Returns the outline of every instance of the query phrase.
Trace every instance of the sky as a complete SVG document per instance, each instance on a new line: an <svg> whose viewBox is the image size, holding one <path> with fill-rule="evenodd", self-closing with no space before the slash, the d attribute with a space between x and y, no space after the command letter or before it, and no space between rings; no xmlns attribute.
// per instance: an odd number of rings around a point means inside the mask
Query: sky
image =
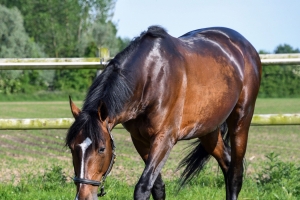
<svg viewBox="0 0 300 200"><path fill-rule="evenodd" d="M134 38L147 29L150 25L159 25L165 28L171 36L178 37L190 31L202 28L219 26L231 28L239 32L250 41L257 51L262 50L273 53L275 48L281 44L288 44L295 48L300 49L300 0L117 0L114 13L113 21L116 23L118 31L117 35L121 37Z"/></svg>

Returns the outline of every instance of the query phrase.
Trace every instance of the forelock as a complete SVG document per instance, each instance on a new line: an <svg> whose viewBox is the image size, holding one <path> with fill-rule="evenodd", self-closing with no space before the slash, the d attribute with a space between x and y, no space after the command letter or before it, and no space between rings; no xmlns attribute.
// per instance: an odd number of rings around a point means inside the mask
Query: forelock
<svg viewBox="0 0 300 200"><path fill-rule="evenodd" d="M104 141L104 137L102 136L101 131L99 124L98 115L97 113L91 113L81 112L79 116L76 118L74 122L69 129L68 133L67 134L65 142L67 146L69 146L73 143L75 139L79 134L81 132L84 136L85 138L89 137L91 140L94 147L96 148L98 147L101 140Z"/></svg>

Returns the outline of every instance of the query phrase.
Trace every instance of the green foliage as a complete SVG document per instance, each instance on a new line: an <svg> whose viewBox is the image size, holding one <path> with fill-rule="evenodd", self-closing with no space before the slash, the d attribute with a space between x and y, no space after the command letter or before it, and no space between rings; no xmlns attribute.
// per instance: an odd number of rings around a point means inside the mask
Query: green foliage
<svg viewBox="0 0 300 200"><path fill-rule="evenodd" d="M293 196L296 197L300 197L300 166L296 166L296 164L291 162L286 162L280 161L278 157L279 155L274 153L270 153L266 155L267 161L263 167L261 172L258 173L256 179L259 190L264 194L272 194L278 199L288 199ZM276 190L276 192L273 191Z"/></svg>
<svg viewBox="0 0 300 200"><path fill-rule="evenodd" d="M41 71L34 70L30 70L18 71L6 70L8 71L0 71L0 93L8 95L20 93L30 93L34 92L38 90L43 90L47 89L46 84L46 82L42 79L41 74L40 76Z"/></svg>
<svg viewBox="0 0 300 200"><path fill-rule="evenodd" d="M40 175L31 174L27 174L20 182L15 188L15 192L22 192L24 193L29 192L33 189L36 190L49 191L53 191L57 190L58 186L62 187L66 185L67 183L67 179L65 174L62 169L62 167L55 165L52 166L52 167L45 170L44 174Z"/></svg>
<svg viewBox="0 0 300 200"><path fill-rule="evenodd" d="M279 66L281 65L275 65L273 66L263 66L262 73L262 79L259 93L259 97L265 97L269 98L280 97L300 97L300 66L294 66L296 65L289 66L285 65ZM280 45L275 49L275 53L300 53L299 49L293 49L290 45L284 44L286 45ZM260 53L266 53L261 51Z"/></svg>
<svg viewBox="0 0 300 200"><path fill-rule="evenodd" d="M95 43L99 47L105 47L109 49L112 56L116 55L120 50L118 44L118 40L116 36L117 30L114 24L110 21L104 24L105 23L100 23L100 20L96 20L93 24L90 31L90 35L89 38L92 38Z"/></svg>
<svg viewBox="0 0 300 200"><path fill-rule="evenodd" d="M0 53L0 58L25 58L46 57L41 48L31 40L25 31L23 25L23 19L21 14L17 8L13 8L9 9L1 5L0 6L0 34L1 38ZM0 94L6 94L6 95L18 93L28 93L36 90L45 89L45 84L40 76L40 72L31 70L29 71L16 71L8 70L6 71L0 71Z"/></svg>
<svg viewBox="0 0 300 200"><path fill-rule="evenodd" d="M40 44L44 47L45 51L49 57L68 57L76 55L76 43L78 32L78 28L80 20L80 7L77 0L65 1L52 1L42 0L38 1L32 0L26 1L5 1L3 5L10 7L16 7L20 10L24 17L24 22L25 28L28 33L33 40Z"/></svg>
<svg viewBox="0 0 300 200"><path fill-rule="evenodd" d="M76 0L62 1L49 1L43 0L39 1L31 0L25 1L9 0L0 0L0 4L5 5L0 7L0 18L5 20L0 21L0 35L2 35L2 42L0 46L0 57L58 57L97 57L99 47L105 47L109 48L111 55L115 55L128 42L116 36L117 30L116 25L111 21L115 4L115 0L98 0L80 1ZM5 94L18 94L23 93L27 94L37 92L41 90L56 90L68 92L76 91L85 92L96 75L96 70L62 70L57 72L43 71L32 71L20 73L21 77L15 77L15 80L11 80L11 72L1 72L0 93ZM43 54L40 48L35 42L44 48L47 55ZM24 29L22 14L24 18Z"/></svg>
<svg viewBox="0 0 300 200"><path fill-rule="evenodd" d="M275 65L277 66L263 66L262 80L260 89L259 93L259 97L272 97L270 98L279 97L299 97L300 95L300 66L281 66Z"/></svg>
<svg viewBox="0 0 300 200"><path fill-rule="evenodd" d="M117 37L117 26L112 20L113 13L116 0L72 0L64 1L56 0L52 1L42 0L38 1L34 0L21 1L17 0L0 0L0 58L70 57L94 57L98 56L98 47L105 47L109 49L111 56L115 55L129 44L130 39ZM0 73L0 94L10 95L13 94L33 94L37 92L50 90L66 92L85 92L92 82L96 75L96 70L64 70L60 71L42 71L14 72L8 71ZM259 97L300 97L300 66L263 66L263 74ZM300 49L293 49L290 45L284 44L278 46L274 52L277 53L299 53ZM262 51L259 53L267 53Z"/></svg>
<svg viewBox="0 0 300 200"><path fill-rule="evenodd" d="M118 41L119 45L119 49L122 50L126 48L129 44L131 41L131 39L129 38L123 38L123 39L119 37L118 39L119 43Z"/></svg>
<svg viewBox="0 0 300 200"><path fill-rule="evenodd" d="M86 47L84 41L92 39L87 37L88 33L95 23L99 23L104 26L109 23L112 16L115 2L114 0L96 0L82 1L74 0L62 1L58 0L52 1L42 0L38 1L34 0L21 1L11 0L0 0L0 3L10 8L12 7L16 7L20 10L24 17L24 21L25 29L33 40L44 47L45 51L49 57L81 57L83 51ZM116 39L115 35L111 36L115 41ZM112 24L114 28L115 30L115 25Z"/></svg>
<svg viewBox="0 0 300 200"><path fill-rule="evenodd" d="M37 90L43 90L47 89L46 84L40 75L40 71L34 70L24 70L20 77L19 77L21 84L22 82L22 87L21 89L22 93L32 93Z"/></svg>
<svg viewBox="0 0 300 200"><path fill-rule="evenodd" d="M40 182L39 183L39 188L48 191L54 190L56 189L58 185L63 186L65 186L67 182L67 180L66 176L63 171L62 167L56 165L49 169L46 169L46 171L42 177L40 177L38 178L42 181Z"/></svg>
<svg viewBox="0 0 300 200"><path fill-rule="evenodd" d="M0 71L0 94L10 94L17 93L21 91L21 83L20 79L16 77L18 75L19 71L13 71L9 70L11 71Z"/></svg>
<svg viewBox="0 0 300 200"><path fill-rule="evenodd" d="M5 7L0 4L0 42L0 58L26 58L45 57L44 53L39 46L35 44L33 40L29 38L23 26L23 19L21 14L17 8L13 8L9 9Z"/></svg>
<svg viewBox="0 0 300 200"><path fill-rule="evenodd" d="M96 75L96 70L94 69L90 69L84 70L78 69L80 70L57 70L55 73L54 84L54 88L63 91L68 91L72 94L74 92L86 92L88 87L90 86L93 80Z"/></svg>
<svg viewBox="0 0 300 200"><path fill-rule="evenodd" d="M98 56L98 47L105 47L109 49L111 55L116 55L120 50L121 44L120 40L122 39L116 37L117 30L115 24L111 21L113 6L114 8L114 1L108 0L96 0L87 2L90 5L82 4L84 9L91 9L92 5L100 10L93 15L88 17L85 15L89 14L84 12L85 18L89 18L91 20L90 24L83 25L84 30L81 34L81 36L79 39L79 43L81 48L79 48L79 54L85 57L94 57ZM65 70L61 71L56 71L54 79L53 84L55 90L68 91L77 91L86 92L87 88L89 87L96 76L97 70Z"/></svg>
<svg viewBox="0 0 300 200"><path fill-rule="evenodd" d="M41 199L39 200L46 199L57 199L64 200L71 199L74 195L74 184L68 183L65 175L60 166L55 165L48 169L47 168L43 175L30 174L26 174L16 186L12 183L6 184L0 183L0 196L2 200L21 199Z"/></svg>
<svg viewBox="0 0 300 200"><path fill-rule="evenodd" d="M285 44L281 45L277 46L277 47L274 52L275 54L286 53L300 53L300 50L298 48L294 49L293 48L293 47L287 44Z"/></svg>

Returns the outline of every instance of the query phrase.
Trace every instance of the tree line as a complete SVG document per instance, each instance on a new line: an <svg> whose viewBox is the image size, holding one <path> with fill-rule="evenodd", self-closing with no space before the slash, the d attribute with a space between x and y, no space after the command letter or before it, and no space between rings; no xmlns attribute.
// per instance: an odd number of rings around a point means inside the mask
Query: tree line
<svg viewBox="0 0 300 200"><path fill-rule="evenodd" d="M0 58L37 58L52 57L56 58L71 57L97 57L99 47L105 47L109 49L111 55L114 55L125 47L129 43L130 39L117 37L117 26L112 20L113 13L116 0L54 0L50 1L46 0L29 0L25 1L15 0L0 0ZM4 95L19 94L31 94L40 91L51 91L84 92L89 87L96 74L96 70L13 70L3 71L0 71L0 94Z"/></svg>
<svg viewBox="0 0 300 200"><path fill-rule="evenodd" d="M130 42L130 38L121 38L117 36L117 26L112 20L116 0L54 0L50 1L46 0L29 0L25 1L17 0L0 0L0 58L15 58L74 57L96 57L98 52L98 47L105 47L109 49L112 56L127 46ZM86 70L4 70L0 71L0 96L6 96L18 94L26 94L31 95L38 92L42 95L55 92L71 93L85 93L87 89L92 82L96 75L96 70ZM300 66L277 66L264 66L262 82L259 94L260 97L300 97ZM299 49L295 49L289 45L286 44L276 47L274 53L300 53ZM268 53L266 52L260 51L260 53Z"/></svg>
<svg viewBox="0 0 300 200"><path fill-rule="evenodd" d="M263 66L262 71L262 79L260 88L259 93L259 97L270 98L298 97L300 97L300 65L272 65L270 66ZM283 44L276 47L273 53L277 54L284 53L300 53L300 50L297 48L294 49L293 47L287 44ZM259 54L264 54L269 53L264 51L260 51Z"/></svg>

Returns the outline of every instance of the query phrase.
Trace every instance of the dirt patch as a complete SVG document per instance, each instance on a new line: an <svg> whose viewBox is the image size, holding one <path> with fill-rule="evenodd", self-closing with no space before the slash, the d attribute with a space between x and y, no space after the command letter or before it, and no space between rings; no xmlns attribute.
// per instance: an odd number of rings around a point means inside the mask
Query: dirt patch
<svg viewBox="0 0 300 200"><path fill-rule="evenodd" d="M13 149L15 150L24 151L27 153L36 153L42 155L56 155L54 154L50 154L48 150L55 152L59 152L64 153L66 149L64 148L63 143L58 143L60 142L53 143L53 142L46 139L41 139L41 138L28 135L27 135L25 139L24 136L21 138L16 135L3 135L0 137L10 141L9 144L10 145L14 147ZM49 146L47 146L47 141L51 144L56 144L60 146L62 147L57 148ZM8 143L7 142L0 139L0 144L7 147ZM29 149L22 147L24 145L30 147Z"/></svg>

